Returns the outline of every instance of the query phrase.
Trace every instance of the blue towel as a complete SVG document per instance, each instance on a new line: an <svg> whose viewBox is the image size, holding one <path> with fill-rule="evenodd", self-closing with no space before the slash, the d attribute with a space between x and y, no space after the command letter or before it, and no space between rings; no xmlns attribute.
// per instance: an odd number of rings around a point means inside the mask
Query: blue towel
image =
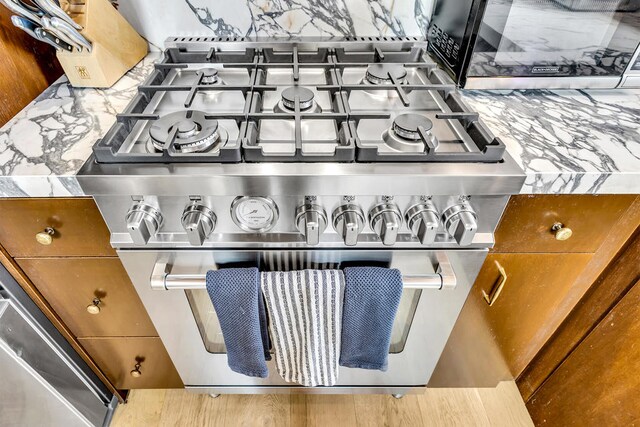
<svg viewBox="0 0 640 427"><path fill-rule="evenodd" d="M372 369L386 371L388 362L388 355L393 324L402 294L403 288L401 273L396 269L390 269L378 267L348 267L344 269L345 281L345 286L343 312L341 353L339 362L341 366L353 368Z"/></svg>
<svg viewBox="0 0 640 427"><path fill-rule="evenodd" d="M268 376L268 369L264 360L271 360L266 313L262 294L260 290L259 272L257 268L231 268L209 271L206 276L206 287L218 317L227 351L228 364L231 370L248 376L264 378Z"/></svg>

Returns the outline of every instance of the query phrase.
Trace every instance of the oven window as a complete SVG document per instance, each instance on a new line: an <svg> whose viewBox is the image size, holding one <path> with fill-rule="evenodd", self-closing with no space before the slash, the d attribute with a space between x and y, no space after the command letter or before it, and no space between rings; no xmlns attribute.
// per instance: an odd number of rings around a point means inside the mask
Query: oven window
<svg viewBox="0 0 640 427"><path fill-rule="evenodd" d="M202 339L206 349L210 353L226 353L226 347L224 343L222 332L212 302L206 289L199 289L197 290L187 290L185 291L199 330Z"/></svg>
<svg viewBox="0 0 640 427"><path fill-rule="evenodd" d="M225 353L226 349L223 338L222 332L212 303L206 289L186 290L185 292L206 350L210 353ZM405 289L399 305L398 311L392 331L390 349L390 354L400 353L404 349L422 291L418 289Z"/></svg>
<svg viewBox="0 0 640 427"><path fill-rule="evenodd" d="M404 349L422 291L419 289L404 289L392 331L389 353L394 354L401 353Z"/></svg>
<svg viewBox="0 0 640 427"><path fill-rule="evenodd" d="M491 0L488 4L480 27L467 73L468 76L531 76L535 77L572 76L620 76L629 64L640 39L640 0Z"/></svg>

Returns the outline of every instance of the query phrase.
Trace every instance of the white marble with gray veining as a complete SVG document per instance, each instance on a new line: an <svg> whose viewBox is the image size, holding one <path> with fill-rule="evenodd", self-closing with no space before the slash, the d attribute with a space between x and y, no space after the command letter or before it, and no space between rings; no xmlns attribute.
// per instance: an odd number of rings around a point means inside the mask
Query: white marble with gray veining
<svg viewBox="0 0 640 427"><path fill-rule="evenodd" d="M527 176L522 193L542 194L558 194L579 193L590 194L623 193L640 194L640 90L597 90L589 91L567 90L558 91L542 90L522 91L465 91L465 101L480 113L481 117L491 130L505 142L508 151L524 170Z"/></svg>
<svg viewBox="0 0 640 427"><path fill-rule="evenodd" d="M340 36L421 36L425 34L433 6L433 0L249 0L239 1L203 0L120 0L119 10L141 35L154 45L161 47L167 37L179 36L214 36L229 37L258 36L281 37Z"/></svg>
<svg viewBox="0 0 640 427"><path fill-rule="evenodd" d="M465 102L478 111L493 133L504 141L510 154L521 165L527 176L522 193L547 194L590 193L640 193L640 90L594 91L552 91L533 90L529 91L464 91ZM92 145L108 130L115 120L115 114L123 110L136 91L136 87L149 73L158 54L152 53L109 90L71 88L63 78L48 89L0 130L0 197L22 197L75 196L83 194L74 176L90 154Z"/></svg>
<svg viewBox="0 0 640 427"><path fill-rule="evenodd" d="M28 197L75 196L83 194L75 175L91 153L92 147L96 140L105 134L114 122L116 114L124 109L137 90L137 86L152 69L152 64L158 58L157 54L150 54L110 89L82 89L70 87L66 78L62 77L0 129L0 197Z"/></svg>

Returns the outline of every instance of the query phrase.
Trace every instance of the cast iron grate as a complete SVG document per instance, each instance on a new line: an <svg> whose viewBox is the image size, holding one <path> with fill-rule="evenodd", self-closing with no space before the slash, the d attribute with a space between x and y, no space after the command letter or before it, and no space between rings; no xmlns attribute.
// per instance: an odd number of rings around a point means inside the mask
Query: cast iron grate
<svg viewBox="0 0 640 427"><path fill-rule="evenodd" d="M250 162L495 162L501 161L505 148L499 138L494 138L480 121L479 116L465 105L451 80L425 54L425 49L420 46L385 51L385 44L396 40L371 40L380 44L364 51L348 50L343 47L320 47L312 51L303 51L295 44L285 50L266 47L247 47L237 52L216 49L215 42L235 40L202 39L205 50L193 50L177 47L167 49L161 62L157 63L153 72L138 89L137 94L106 135L95 144L94 151L98 162L109 163ZM173 133L164 145L162 152L123 152L121 148L127 136L139 122L158 120L159 115L144 113L154 97L167 92L184 92L184 109L189 111L197 94L209 91L232 91L241 93L244 98L243 111L206 112L206 119L233 120L239 129L238 139L228 141L217 153L179 153L172 149ZM435 115L437 120L454 121L462 125L466 133L463 139L466 149L460 152L438 151L423 128L417 129L425 148L422 152L402 153L381 153L373 144L363 144L357 132L358 123L364 119L388 119L392 115L383 111L351 111L349 96L355 91L394 91L405 108L412 104L408 93L421 92L434 98L443 111ZM299 95L295 97L293 111L279 112L263 111L264 94L278 90L282 85L266 84L267 70L290 69L294 86L312 86L316 91L329 93L332 111L306 112L301 109ZM424 73L429 83L421 84L403 82L388 72L388 84L343 83L343 73L346 68L365 67L373 63L398 65ZM202 84L203 72L197 72L195 82L189 85L163 84L171 70L206 65L228 69L245 69L249 75L249 84L236 85L232 84L214 85ZM291 141L259 141L261 120L293 120L295 150L290 153L271 154L262 149L265 144ZM306 148L321 141L303 139L302 125L305 120L332 121L336 130L335 152L328 154L311 154ZM324 70L327 84L301 85L300 73L303 69ZM189 43L200 41L189 37Z"/></svg>

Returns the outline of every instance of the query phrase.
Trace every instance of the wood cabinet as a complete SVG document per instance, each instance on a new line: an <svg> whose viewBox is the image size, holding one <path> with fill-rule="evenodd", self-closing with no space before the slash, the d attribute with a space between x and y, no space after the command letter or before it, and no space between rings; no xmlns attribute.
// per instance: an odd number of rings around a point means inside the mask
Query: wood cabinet
<svg viewBox="0 0 640 427"><path fill-rule="evenodd" d="M576 284L583 279L583 273L601 257L597 251L613 231L620 232L616 226L632 209L636 196L546 196L516 196L511 199L496 232L496 245L487 258L465 304L429 384L434 387L494 387L499 381L518 378L557 330L580 298L575 296L587 291ZM573 233L568 240L557 241L551 229L556 222L572 229Z"/></svg>
<svg viewBox="0 0 640 427"><path fill-rule="evenodd" d="M59 77L63 74L62 70L56 58L54 48L31 37L25 32L13 26L9 17L14 14L4 6L0 6L0 57L0 118L0 127L8 121Z"/></svg>
<svg viewBox="0 0 640 427"><path fill-rule="evenodd" d="M579 252L592 253L596 251L610 232L612 227L635 199L635 195L525 195L512 197L506 209L495 236L496 242L494 252L511 252L562 253ZM553 228L556 223L573 230L571 237L565 240L557 240Z"/></svg>
<svg viewBox="0 0 640 427"><path fill-rule="evenodd" d="M110 256L116 255L109 242L110 233L92 199L62 198L58 199L46 198L35 198L31 199L0 199L0 242L13 257ZM39 232L45 239L48 234L51 238L49 244L39 242Z"/></svg>
<svg viewBox="0 0 640 427"><path fill-rule="evenodd" d="M536 424L554 425L609 426L637 425L640 420L640 280L634 287L566 360L535 394L527 406Z"/></svg>
<svg viewBox="0 0 640 427"><path fill-rule="evenodd" d="M486 319L489 330L501 349L511 373L516 377L520 374L555 329L546 323L557 309L577 277L593 255L580 253L570 254L505 254L495 253L489 255L477 279L470 298L481 302L482 317ZM502 274L498 270L499 265L506 274L506 281L500 294L489 307L484 298L484 293L489 294L502 278Z"/></svg>
<svg viewBox="0 0 640 427"><path fill-rule="evenodd" d="M157 333L147 314L118 257L105 257L103 258L28 258L16 259L17 263L24 271L49 303L77 337L140 336L157 336Z"/></svg>
<svg viewBox="0 0 640 427"><path fill-rule="evenodd" d="M44 312L48 314L64 335L112 389L183 387L179 377L160 339L126 272L109 243L110 234L93 200L85 198L34 199L0 199L0 259L14 274L23 277L19 281ZM142 375L130 375L135 370L136 358L140 361ZM49 227L54 231L43 236L35 236Z"/></svg>
<svg viewBox="0 0 640 427"><path fill-rule="evenodd" d="M81 343L95 359L98 364L118 389L161 388L182 388L182 383L159 337L138 337L136 338L79 338Z"/></svg>
<svg viewBox="0 0 640 427"><path fill-rule="evenodd" d="M535 358L541 360L538 366L546 365L548 375L527 401L527 407L535 423L539 425L623 426L640 424L640 286L640 226L636 236L594 285L593 289L580 302L563 324L554 338L546 347L546 351ZM548 354L565 354L559 363L550 364Z"/></svg>

